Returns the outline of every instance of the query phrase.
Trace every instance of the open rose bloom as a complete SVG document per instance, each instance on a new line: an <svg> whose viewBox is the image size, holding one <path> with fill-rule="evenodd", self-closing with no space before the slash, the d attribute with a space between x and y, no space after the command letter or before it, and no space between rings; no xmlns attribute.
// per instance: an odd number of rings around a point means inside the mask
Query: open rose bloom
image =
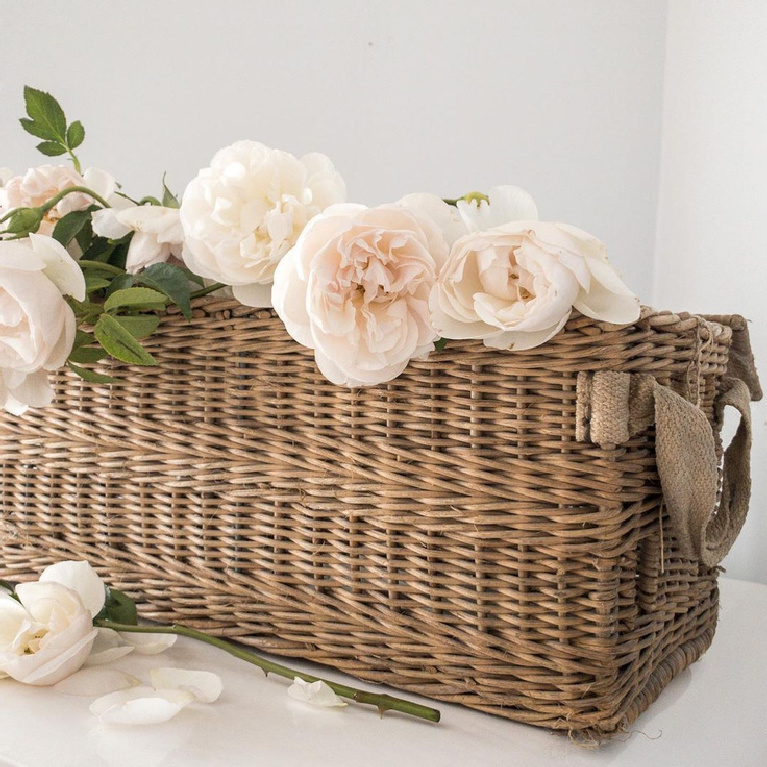
<svg viewBox="0 0 767 767"><path fill-rule="evenodd" d="M471 233L456 241L431 298L432 319L440 334L449 338L482 338L487 346L507 350L525 350L540 345L551 338L563 328L573 308L590 317L618 324L629 324L639 317L639 302L607 261L606 248L601 241L581 230L564 224L534 221L515 221L488 231Z"/></svg>
<svg viewBox="0 0 767 767"><path fill-rule="evenodd" d="M5 593L0 593L0 677L7 676L29 685L53 685L71 675L83 665L89 654L97 633L93 625L93 617L103 608L106 588L87 562L63 562L46 569L38 582L20 584L16 588L17 600Z"/></svg>
<svg viewBox="0 0 767 767"><path fill-rule="evenodd" d="M272 298L276 310L294 339L315 351L315 359L320 370L331 382L346 386L369 386L388 381L399 376L412 358L424 356L433 350L437 335L430 320L428 300L440 266L447 254L445 240L432 220L417 215L401 205L386 205L370 209L357 205L337 205L313 219L277 268Z"/></svg>
<svg viewBox="0 0 767 767"><path fill-rule="evenodd" d="M184 235L183 257L188 267L198 275L233 287L234 295L242 304L253 306L269 306L271 286L278 263L293 245L310 219L330 206L345 201L345 184L328 158L320 153L310 153L299 159L287 153L253 141L240 141L217 152L208 168L202 169L185 190L180 212Z"/></svg>

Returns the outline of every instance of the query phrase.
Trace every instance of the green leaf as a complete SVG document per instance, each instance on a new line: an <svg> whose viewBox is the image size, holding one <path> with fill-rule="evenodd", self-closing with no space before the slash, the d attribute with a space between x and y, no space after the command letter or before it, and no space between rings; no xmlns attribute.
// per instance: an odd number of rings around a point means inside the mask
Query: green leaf
<svg viewBox="0 0 767 767"><path fill-rule="evenodd" d="M106 601L104 607L94 620L105 620L125 625L138 625L138 620L137 608L134 601L123 592L112 588L108 587Z"/></svg>
<svg viewBox="0 0 767 767"><path fill-rule="evenodd" d="M90 219L91 212L87 211L74 211L63 216L57 223L54 229L52 236L65 247L72 241L83 228Z"/></svg>
<svg viewBox="0 0 767 767"><path fill-rule="evenodd" d="M133 235L132 231L131 233L121 240L114 241L115 246L111 254L110 254L108 263L121 269L125 270L127 262L127 255L129 247L129 242Z"/></svg>
<svg viewBox="0 0 767 767"><path fill-rule="evenodd" d="M103 312L103 305L91 302L90 301L80 302L71 297L67 297L66 299L78 318L80 318L82 322L89 320L99 315Z"/></svg>
<svg viewBox="0 0 767 767"><path fill-rule="evenodd" d="M443 351L446 345L450 339L444 338L438 338L434 343L436 352L440 352Z"/></svg>
<svg viewBox="0 0 767 767"><path fill-rule="evenodd" d="M115 246L105 238L98 237L94 237L83 254L82 259L93 261L107 261Z"/></svg>
<svg viewBox="0 0 767 767"><path fill-rule="evenodd" d="M43 155L51 157L59 156L67 153L67 150L65 146L55 141L44 141L36 145L36 147Z"/></svg>
<svg viewBox="0 0 767 767"><path fill-rule="evenodd" d="M81 251L85 252L89 247L93 239L92 222L90 216L85 222L82 228L76 233L76 239L80 247ZM89 213L96 209L93 205L89 210Z"/></svg>
<svg viewBox="0 0 767 767"><path fill-rule="evenodd" d="M102 314L95 325L94 332L95 337L112 357L129 364L152 366L158 364L156 359L144 349L142 345L123 327L116 318L108 314Z"/></svg>
<svg viewBox="0 0 767 767"><path fill-rule="evenodd" d="M139 206L148 205L154 206L158 206L158 207L162 205L159 199L150 195L142 197L138 204Z"/></svg>
<svg viewBox="0 0 767 767"><path fill-rule="evenodd" d="M181 265L175 265L175 268L179 269L186 276L188 280L196 284L201 286L205 286L205 280L192 272L188 267Z"/></svg>
<svg viewBox="0 0 767 767"><path fill-rule="evenodd" d="M161 292L145 287L133 287L113 292L105 302L104 307L107 312L117 308L123 307L146 308L164 308L166 302L165 295Z"/></svg>
<svg viewBox="0 0 767 767"><path fill-rule="evenodd" d="M140 340L152 335L160 323L160 317L155 314L143 314L128 316L123 315L114 317L123 328L129 332L135 339Z"/></svg>
<svg viewBox="0 0 767 767"><path fill-rule="evenodd" d="M19 122L24 130L37 138L46 139L50 139L50 131L44 126L39 125L29 118L21 118Z"/></svg>
<svg viewBox="0 0 767 767"><path fill-rule="evenodd" d="M90 370L71 363L67 363L67 366L76 374L84 380L91 383L95 383L104 384L113 383L116 379L108 376L102 375Z"/></svg>
<svg viewBox="0 0 767 767"><path fill-rule="evenodd" d="M162 205L169 208L173 208L177 209L181 207L178 198L168 189L165 179L167 174L163 174L162 184L163 190Z"/></svg>
<svg viewBox="0 0 767 767"><path fill-rule="evenodd" d="M110 280L105 278L92 275L86 275L85 279L86 293L91 294L89 293L107 288L110 284Z"/></svg>
<svg viewBox="0 0 767 767"><path fill-rule="evenodd" d="M36 123L39 137L63 143L66 139L66 118L63 110L54 97L47 93L25 85L24 90L24 98L28 116Z"/></svg>
<svg viewBox="0 0 767 767"><path fill-rule="evenodd" d="M94 336L81 330L77 330L72 350L67 361L76 363L89 364L97 362L104 358L108 354L100 347L89 346L96 343Z"/></svg>
<svg viewBox="0 0 767 767"><path fill-rule="evenodd" d="M106 293L107 298L117 291L132 287L135 279L133 275L127 273L115 277L112 280Z"/></svg>
<svg viewBox="0 0 767 767"><path fill-rule="evenodd" d="M101 348L91 347L82 347L71 352L69 356L68 361L80 364L92 364L98 362L107 356L107 352Z"/></svg>
<svg viewBox="0 0 767 767"><path fill-rule="evenodd" d="M81 121L75 121L68 126L66 137L66 142L71 150L79 146L83 143L85 136L85 131Z"/></svg>
<svg viewBox="0 0 767 767"><path fill-rule="evenodd" d="M94 339L92 335L83 331L78 329L76 333L72 348L73 351L78 349L86 344L93 343L95 339Z"/></svg>
<svg viewBox="0 0 767 767"><path fill-rule="evenodd" d="M137 275L137 279L141 284L159 291L179 307L187 319L191 319L190 290L189 281L184 271L174 265L166 263L158 263L149 266Z"/></svg>

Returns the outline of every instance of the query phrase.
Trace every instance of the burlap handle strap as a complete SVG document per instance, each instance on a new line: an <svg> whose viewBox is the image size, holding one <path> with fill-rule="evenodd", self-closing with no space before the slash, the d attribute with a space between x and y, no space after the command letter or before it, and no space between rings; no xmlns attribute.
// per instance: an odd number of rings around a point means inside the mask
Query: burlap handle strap
<svg viewBox="0 0 767 767"><path fill-rule="evenodd" d="M733 406L740 412L741 418L736 434L724 455L722 493L718 509L716 501L718 480L714 433L704 413L671 389L660 384L652 376L606 371L578 374L576 439L593 441L604 447L620 444L654 424L656 431L656 463L665 501L682 554L710 566L718 564L728 552L745 522L751 491L750 468L751 432L750 401L752 392L742 379L725 377L715 405L717 422L721 423L724 407Z"/></svg>

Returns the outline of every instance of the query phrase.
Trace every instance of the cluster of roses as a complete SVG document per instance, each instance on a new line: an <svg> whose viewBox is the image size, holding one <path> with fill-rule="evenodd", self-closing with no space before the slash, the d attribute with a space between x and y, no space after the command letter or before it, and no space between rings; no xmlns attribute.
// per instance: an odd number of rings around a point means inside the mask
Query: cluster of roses
<svg viewBox="0 0 767 767"><path fill-rule="evenodd" d="M590 317L618 324L632 323L639 316L639 302L608 262L604 243L583 231L564 224L539 221L532 197L517 187L503 186L448 202L432 194L410 194L395 203L373 207L346 203L345 184L328 158L316 153L299 158L252 141L241 141L221 150L187 187L179 206L137 203L122 193L112 176L93 168L81 174L68 166L43 165L17 177L0 176L0 218L14 211L38 210L41 214L26 237L0 235L0 406L16 414L51 402L47 373L64 365L72 348L78 324L65 295L79 301L96 300L103 285L88 289L77 261L81 250L74 239L65 247L51 236L58 221L73 211L90 211L93 235L111 242L130 240L124 269L131 275L160 262L177 262L199 277L230 288L235 299L251 307L274 307L293 339L314 350L318 368L333 384L369 387L398 377L412 359L428 356L439 339L481 339L490 347L523 351L547 341L562 328L573 308ZM74 189L50 206L62 190Z"/></svg>

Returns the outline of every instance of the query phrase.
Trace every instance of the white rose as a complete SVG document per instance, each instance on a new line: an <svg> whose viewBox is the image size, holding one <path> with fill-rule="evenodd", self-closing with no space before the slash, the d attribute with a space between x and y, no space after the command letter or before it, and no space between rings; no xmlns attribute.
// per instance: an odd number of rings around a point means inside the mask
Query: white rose
<svg viewBox="0 0 767 767"><path fill-rule="evenodd" d="M605 244L580 229L563 224L532 221L516 221L489 231L470 234L455 243L430 299L433 323L445 338L482 338L487 346L502 349L528 349L545 342L562 329L573 307L587 316L618 324L629 324L639 317L639 302L607 260Z"/></svg>
<svg viewBox="0 0 767 767"><path fill-rule="evenodd" d="M183 258L189 268L199 276L233 286L235 297L242 303L252 306L269 306L270 287L278 264L295 242L310 219L330 206L345 200L345 186L329 159L322 154L308 154L300 160L289 154L252 141L241 141L217 152L208 168L203 169L186 188L181 207L181 219L185 235Z"/></svg>
<svg viewBox="0 0 767 767"><path fill-rule="evenodd" d="M529 221L538 219L538 212L534 201L529 193L519 187L508 185L492 187L487 194L488 200L474 199L469 201L459 200L456 207L466 227L469 232L485 231L499 227L514 221Z"/></svg>
<svg viewBox="0 0 767 767"><path fill-rule="evenodd" d="M538 216L537 208L531 196L524 190L515 186L505 185L490 189L486 200L475 198L468 201L461 199L454 205L449 204L436 195L428 193L415 193L406 195L397 203L407 207L418 215L430 218L440 229L447 243L451 247L456 240L470 232L485 231L516 220L536 220Z"/></svg>
<svg viewBox="0 0 767 767"><path fill-rule="evenodd" d="M398 204L403 205L421 218L428 218L440 229L449 249L456 240L468 233L468 229L456 206L445 203L443 199L431 193L411 193L399 200Z"/></svg>
<svg viewBox="0 0 767 767"><path fill-rule="evenodd" d="M433 349L437 335L429 320L428 298L439 267L447 256L447 245L432 222L421 218L400 205L386 205L370 209L357 205L337 205L313 219L277 268L272 296L275 308L291 336L300 343L315 350L315 358L320 371L333 383L348 386L368 386L388 381L401 374L411 358L424 356Z"/></svg>
<svg viewBox="0 0 767 767"><path fill-rule="evenodd" d="M97 168L90 168L82 175L69 166L61 165L43 165L38 167L29 169L25 175L11 178L0 188L0 207L4 212L23 207L33 208L41 206L61 191L72 186L86 186L111 204L118 197L116 181L111 175ZM38 230L38 234L51 235L58 220L68 213L79 210L85 210L93 204L94 200L90 195L80 192L74 192L67 195L46 214Z"/></svg>
<svg viewBox="0 0 767 767"><path fill-rule="evenodd" d="M28 239L0 241L0 407L14 414L20 415L30 407L41 407L52 402L53 391L48 382L47 372L63 367L71 350L76 330L75 315L64 299L62 293L81 301L85 299L85 282L81 269L61 245L50 237L33 234Z"/></svg>
<svg viewBox="0 0 767 767"><path fill-rule="evenodd" d="M166 262L172 257L180 258L184 236L178 209L156 206L146 205L144 206L130 206L123 209L108 208L94 212L92 219L93 230L96 235L113 239L120 239L133 231L126 259L126 269L128 273L135 274L142 269L155 263Z"/></svg>
<svg viewBox="0 0 767 767"><path fill-rule="evenodd" d="M53 685L78 670L86 660L97 632L93 626L91 613L86 609L79 595L73 590L55 582L37 582L17 585L16 591L19 601L6 594L0 594L0 674L30 685Z"/></svg>

